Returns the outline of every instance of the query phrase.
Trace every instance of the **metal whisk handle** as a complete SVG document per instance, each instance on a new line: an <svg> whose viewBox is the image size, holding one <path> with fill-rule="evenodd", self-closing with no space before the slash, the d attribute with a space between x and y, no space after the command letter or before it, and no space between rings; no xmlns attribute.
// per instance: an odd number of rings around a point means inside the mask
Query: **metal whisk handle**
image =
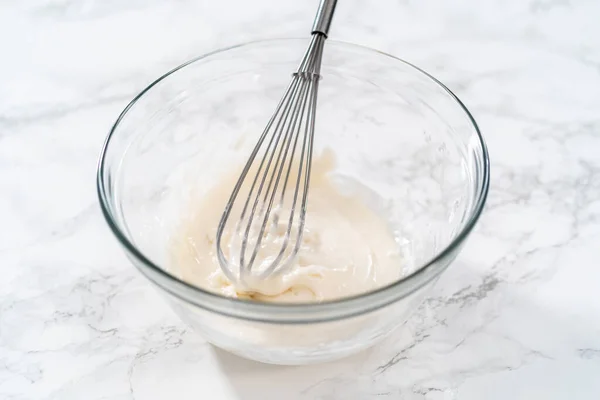
<svg viewBox="0 0 600 400"><path fill-rule="evenodd" d="M323 34L327 38L329 30L333 17L334 11L336 7L337 0L321 0L314 23L312 29L312 34L319 33Z"/></svg>

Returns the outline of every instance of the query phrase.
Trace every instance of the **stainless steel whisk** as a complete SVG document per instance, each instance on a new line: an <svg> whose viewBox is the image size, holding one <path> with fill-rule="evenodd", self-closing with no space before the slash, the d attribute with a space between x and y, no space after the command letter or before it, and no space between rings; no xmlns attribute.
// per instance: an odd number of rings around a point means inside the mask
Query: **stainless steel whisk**
<svg viewBox="0 0 600 400"><path fill-rule="evenodd" d="M217 255L222 271L232 282L244 285L250 277L262 279L279 274L289 269L296 258L301 247L305 222L312 161L317 95L324 44L330 27L337 0L321 0L312 30L312 38L303 58L288 87L253 150L229 198L218 226L216 238ZM242 187L249 187L248 196L237 203L241 208L240 215L231 234L229 245L229 260L222 249L224 231ZM254 267L262 249L266 253L258 271ZM289 206L289 213L282 214L284 204ZM255 170L254 177L249 177L250 172ZM262 149L262 157L257 157Z"/></svg>

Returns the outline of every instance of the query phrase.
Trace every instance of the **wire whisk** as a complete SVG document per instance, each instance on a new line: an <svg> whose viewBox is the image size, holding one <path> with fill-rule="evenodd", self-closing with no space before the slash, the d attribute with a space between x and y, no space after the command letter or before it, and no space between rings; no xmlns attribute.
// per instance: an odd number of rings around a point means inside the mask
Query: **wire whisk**
<svg viewBox="0 0 600 400"><path fill-rule="evenodd" d="M252 278L264 279L287 271L293 264L301 248L306 216L313 151L317 97L323 51L337 0L321 0L313 27L311 41L298 68L278 105L257 142L234 187L217 228L216 243L217 255L222 271L230 281L243 286ZM240 215L231 231L225 231L228 222L237 211ZM227 246L228 257L223 248L225 242Z"/></svg>

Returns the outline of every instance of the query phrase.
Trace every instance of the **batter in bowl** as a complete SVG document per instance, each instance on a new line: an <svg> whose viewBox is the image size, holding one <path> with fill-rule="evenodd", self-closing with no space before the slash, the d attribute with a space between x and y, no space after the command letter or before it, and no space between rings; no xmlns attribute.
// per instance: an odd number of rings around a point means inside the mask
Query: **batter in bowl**
<svg viewBox="0 0 600 400"><path fill-rule="evenodd" d="M387 285L401 278L402 271L399 250L391 229L383 218L366 204L360 196L342 189L329 177L334 165L333 153L327 151L312 160L312 170L305 229L301 249L293 267L289 272L261 281L252 282L251 287L242 289L232 284L221 271L216 252L216 228L238 173L234 171L192 204L171 239L169 251L171 258L170 270L183 280L204 289L227 296L269 302L316 302L341 298L359 294Z"/></svg>

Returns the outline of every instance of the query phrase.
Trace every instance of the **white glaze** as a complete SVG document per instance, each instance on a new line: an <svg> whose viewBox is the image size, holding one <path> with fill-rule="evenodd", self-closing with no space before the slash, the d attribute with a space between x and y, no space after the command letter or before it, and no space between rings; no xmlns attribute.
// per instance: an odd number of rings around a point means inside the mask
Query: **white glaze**
<svg viewBox="0 0 600 400"><path fill-rule="evenodd" d="M270 302L311 302L337 299L363 293L394 282L402 276L402 271L399 247L387 222L365 202L360 193L347 190L343 193L330 175L335 168L335 156L331 148L313 158L305 228L300 250L288 271L263 279L255 275L249 275L241 282L230 282L222 271L216 253L216 230L223 208L238 177L237 168L225 174L200 199L192 198L188 208L181 210L180 221L171 238L170 248L171 260L169 270L184 280L205 289L233 297L241 297ZM295 181L290 181L287 197L277 212L282 216L276 229L269 229L258 252L253 271L262 271L272 264L275 255L280 251L288 224ZM227 224L223 234L223 248L232 270L237 272L243 229L238 235L234 231L249 189L244 184L231 213L231 223ZM292 228L290 249L295 242L298 214L296 212L296 223ZM250 232L249 247L254 245L259 230ZM248 181L252 181L255 171L250 171ZM262 221L258 210L256 220Z"/></svg>

